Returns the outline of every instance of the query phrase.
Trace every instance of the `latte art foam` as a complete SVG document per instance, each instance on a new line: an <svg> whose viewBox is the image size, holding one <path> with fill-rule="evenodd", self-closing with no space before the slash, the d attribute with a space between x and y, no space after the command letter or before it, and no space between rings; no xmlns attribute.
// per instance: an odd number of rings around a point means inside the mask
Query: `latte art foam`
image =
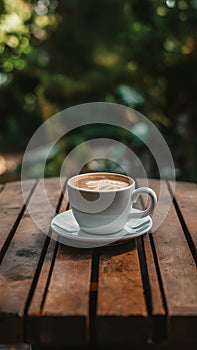
<svg viewBox="0 0 197 350"><path fill-rule="evenodd" d="M119 189L123 188L128 187L128 183L124 181L108 179L97 179L95 180L84 180L83 182L81 181L78 182L78 187L83 189L94 190L110 190Z"/></svg>

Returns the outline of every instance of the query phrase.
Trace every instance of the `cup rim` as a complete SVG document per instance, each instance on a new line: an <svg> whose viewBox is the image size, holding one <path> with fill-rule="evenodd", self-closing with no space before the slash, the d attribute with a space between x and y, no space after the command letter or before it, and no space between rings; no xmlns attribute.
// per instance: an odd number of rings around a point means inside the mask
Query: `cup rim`
<svg viewBox="0 0 197 350"><path fill-rule="evenodd" d="M84 173L75 175L69 178L67 182L67 185L74 189L87 192L94 193L103 192L101 193L116 192L125 191L129 189L133 186L135 186L135 180L129 176L121 174L110 172L92 172L88 173ZM117 175L128 179L131 181L130 185L127 186L122 188L117 189L103 190L96 190L80 188L76 186L75 186L70 182L74 179L78 177L82 177L86 175L94 175L96 174L114 175Z"/></svg>

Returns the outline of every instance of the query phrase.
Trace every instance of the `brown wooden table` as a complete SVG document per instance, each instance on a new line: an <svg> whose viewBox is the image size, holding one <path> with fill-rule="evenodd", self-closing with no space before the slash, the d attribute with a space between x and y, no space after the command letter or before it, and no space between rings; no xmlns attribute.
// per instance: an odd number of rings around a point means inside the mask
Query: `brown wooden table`
<svg viewBox="0 0 197 350"><path fill-rule="evenodd" d="M170 210L165 220L154 234L150 233L119 246L90 249L78 249L62 245L42 233L29 215L21 193L21 186L19 182L1 185L0 202L1 214L0 239L0 344L15 343L27 343L38 349L57 349L60 345L96 347L121 345L121 347L129 345L132 349L139 348L178 349L194 349L197 344L197 287L196 264L197 256L195 248L197 244L196 199L196 183L177 183L175 197ZM41 180L27 180L25 190L34 212L34 216L39 216L43 220L43 224L49 230L51 218L46 211L39 189ZM68 206L62 194L58 178L45 180L47 193L50 201L55 208L54 213L66 210ZM159 187L159 180L149 180L149 185L158 193ZM171 195L170 183L164 183L166 200ZM138 180L140 186L143 180Z"/></svg>

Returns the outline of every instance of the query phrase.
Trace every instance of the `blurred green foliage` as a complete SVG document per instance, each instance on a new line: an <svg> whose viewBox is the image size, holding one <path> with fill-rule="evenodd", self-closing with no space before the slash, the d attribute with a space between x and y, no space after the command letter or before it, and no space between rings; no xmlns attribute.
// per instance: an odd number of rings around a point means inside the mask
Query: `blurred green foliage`
<svg viewBox="0 0 197 350"><path fill-rule="evenodd" d="M94 101L102 101L120 103L135 108L151 119L159 128L168 143L175 162L178 178L195 181L197 177L196 154L196 132L195 128L197 111L196 95L197 87L197 0L179 0L175 1L151 0L103 0L99 1L61 0L3 0L0 4L0 146L2 151L23 151L30 137L41 123L58 111L76 104ZM49 161L48 175L55 175L63 157L59 154L55 162ZM80 132L69 139L76 140L75 144L81 140ZM67 143L68 149L73 141Z"/></svg>

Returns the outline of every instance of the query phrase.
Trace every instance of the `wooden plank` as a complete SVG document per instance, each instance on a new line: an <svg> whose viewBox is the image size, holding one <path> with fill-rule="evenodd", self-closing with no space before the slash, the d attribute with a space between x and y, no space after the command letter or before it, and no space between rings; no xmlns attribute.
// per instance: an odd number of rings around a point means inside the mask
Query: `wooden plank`
<svg viewBox="0 0 197 350"><path fill-rule="evenodd" d="M52 267L52 263L55 252L56 242L57 241L51 240L47 248L47 251L42 266L36 286L29 306L27 312L27 323L28 325L29 319L29 317L36 316L40 316L45 295L48 282L48 280L50 277L50 271ZM30 342L29 339L31 337L29 334L29 329L31 334L31 326L27 325L27 329L28 334L26 340L25 338L26 342Z"/></svg>
<svg viewBox="0 0 197 350"><path fill-rule="evenodd" d="M3 256L6 250L9 243L8 241L5 248L6 240L9 240L9 234L11 239L20 220L20 214L23 209L25 205L20 182L13 182L5 185L5 186L0 194L0 210L1 214L0 237L0 250L1 252ZM23 190L24 192L25 198L28 198L34 185L35 181L33 180L29 180L25 182Z"/></svg>
<svg viewBox="0 0 197 350"><path fill-rule="evenodd" d="M192 240L195 248L196 253L197 251L197 214L196 216L197 210L197 200L196 202L197 194L197 188L196 184L192 183L182 182L177 182L176 184L175 195L175 199L182 216ZM171 181L169 185L172 185Z"/></svg>
<svg viewBox="0 0 197 350"><path fill-rule="evenodd" d="M9 342L23 342L24 324L24 314L27 301L31 288L40 257L46 238L46 237L40 230L36 223L36 219L42 223L43 228L48 229L50 225L51 218L46 205L46 200L42 194L42 180L40 180L32 195L29 203L31 207L31 211L34 216L34 221L26 209L23 216L17 229L13 239L8 249L0 267L0 308L1 312L0 317L1 325L0 323L1 335L0 342L4 343ZM51 204L54 208L54 214L61 192L59 181L56 179L47 179L45 182L45 187L46 193Z"/></svg>
<svg viewBox="0 0 197 350"><path fill-rule="evenodd" d="M30 304L27 310L27 315L25 333L25 342L30 343L39 343L40 341L41 335L40 318L47 291L47 287L49 282L53 259L55 254L55 250L57 242L55 240L51 239L49 243L39 276ZM68 203L65 196L64 196L61 204L59 212L65 211L68 205Z"/></svg>
<svg viewBox="0 0 197 350"><path fill-rule="evenodd" d="M145 342L148 336L147 317L147 313L139 263L135 240L134 240L122 245L101 249L99 268L98 297L96 321L96 341L100 344L115 344L115 345L123 343Z"/></svg>
<svg viewBox="0 0 197 350"><path fill-rule="evenodd" d="M51 239L38 281L28 312L26 335L26 341L36 344L43 344L47 346L53 343L57 345L74 344L82 344L86 342L87 332L87 328L89 320L89 300L91 272L92 258L92 251L87 249L77 249L65 246L61 244L57 244L57 252L54 253L55 248L55 242ZM61 212L65 210L67 206L66 200L63 200L60 210ZM55 263L54 260L54 255L55 253Z"/></svg>
<svg viewBox="0 0 197 350"><path fill-rule="evenodd" d="M150 235L146 234L142 237L144 249L146 262L147 266L151 297L151 322L152 322L150 330L151 330L150 338L154 341L163 340L167 337L166 312L164 306L162 295L159 283L159 278L157 274L153 251L151 246ZM143 179L137 179L137 187L146 186L146 181ZM138 208L142 210L142 205L138 200ZM156 182L159 180L151 180ZM145 197L143 201L145 204Z"/></svg>
<svg viewBox="0 0 197 350"><path fill-rule="evenodd" d="M44 260L42 266L34 292L29 305L28 308L27 313L28 317L36 316L40 316L40 315L44 301L45 295L47 291L46 290L49 278L50 278L50 271L52 268L52 262L54 257L56 245L57 243L55 240L51 239L48 245ZM60 205L59 213L64 211L67 209L68 205L67 197L63 195L62 201ZM29 326L27 326L28 328L29 330Z"/></svg>
<svg viewBox="0 0 197 350"><path fill-rule="evenodd" d="M70 344L75 345L83 344L87 341L86 337L87 333L86 328L88 324L89 310L89 299L91 274L92 254L90 249L84 249L82 250L65 246L60 243L57 253L48 290L42 312L43 321L42 326L42 342L46 344L55 343L58 345L63 344ZM64 327L64 332L61 331ZM57 318L59 321L57 324Z"/></svg>
<svg viewBox="0 0 197 350"><path fill-rule="evenodd" d="M55 250L56 242L51 239L42 267L35 291L28 310L27 316L26 341L35 344L40 344L49 345L53 343L57 345L66 344L81 344L86 342L87 334L87 327L89 320L89 304L90 282L92 258L92 251L87 249L83 250L72 248L57 244L57 253ZM68 204L64 197L60 209L60 213L66 209ZM65 329L64 333L61 329Z"/></svg>
<svg viewBox="0 0 197 350"><path fill-rule="evenodd" d="M153 342L163 341L167 339L168 326L166 317L167 317L163 301L157 273L152 248L151 250L150 238L149 234L145 234L142 239L143 239L144 244L145 256L147 264L148 275L150 287L151 295L151 300L150 331L149 338Z"/></svg>
<svg viewBox="0 0 197 350"><path fill-rule="evenodd" d="M173 204L167 214L167 203L171 196L165 183L165 193L162 199L162 208L163 214L166 209L166 217L159 227L153 234L153 240L158 261L159 268L167 305L169 319L170 321L170 342L191 342L191 334L192 332L195 339L195 332L197 317L197 300L196 296L197 284L196 267L188 245L180 222ZM153 180L148 183L156 192L159 196L160 190L159 182Z"/></svg>
<svg viewBox="0 0 197 350"><path fill-rule="evenodd" d="M156 316L159 315L165 315L165 311L164 307L160 288L154 260L152 249L151 250L150 238L148 234L145 234L143 238L144 242L144 246L147 264L149 279L151 291L152 299L152 315Z"/></svg>

